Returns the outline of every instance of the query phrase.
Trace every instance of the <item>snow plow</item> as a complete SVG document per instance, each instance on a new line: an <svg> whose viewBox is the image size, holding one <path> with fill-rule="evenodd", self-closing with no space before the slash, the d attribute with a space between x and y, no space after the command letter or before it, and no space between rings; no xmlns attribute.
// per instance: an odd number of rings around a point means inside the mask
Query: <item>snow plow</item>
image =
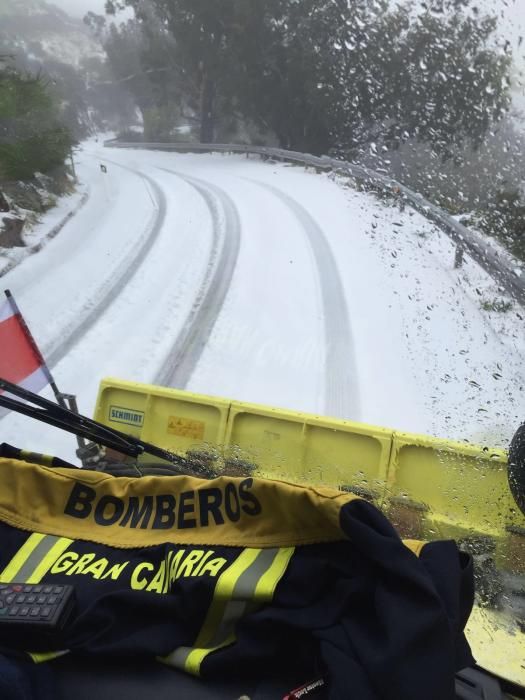
<svg viewBox="0 0 525 700"><path fill-rule="evenodd" d="M218 474L249 474L303 484L318 484L353 493L372 503L385 513L402 537L421 540L455 539L474 558L477 604L471 617L469 639L480 664L513 681L525 686L525 591L519 581L525 572L525 515L516 504L517 490L510 487L506 451L456 442L274 408L203 396L176 390L107 379L101 382L94 418L109 426L117 427L180 455L189 455ZM520 454L521 465L514 467L525 475L525 449L523 445ZM520 475L522 489L525 477Z"/></svg>
<svg viewBox="0 0 525 700"><path fill-rule="evenodd" d="M139 698L148 676L157 682L156 698L170 697L176 687L182 698L238 697L241 692L255 698L346 697L348 679L356 683L358 698L483 698L522 697L525 684L525 598L522 584L525 567L525 516L518 506L525 459L521 435L514 441L509 468L506 452L317 416L107 378L101 382L93 421L5 383L2 388L38 407L18 403L9 394L0 395L1 404L92 441L80 451L85 469L4 446L0 462L4 477L0 495L0 525L6 547L1 560L0 594L44 596L49 587L65 598L76 593L78 612L55 629L28 636L26 625L0 625L0 644L29 654L33 661L47 660L62 697L109 697L116 692ZM465 633L479 667L452 673L473 663L462 633L473 601L468 575L473 560L476 598ZM350 598L339 599L339 586L357 566L361 574L351 582L353 614L346 619ZM183 637L169 622L185 619ZM268 633L275 625L287 651ZM352 549L342 550L341 537L351 539ZM322 623L314 621L319 607L324 606ZM40 665L31 667L31 674L44 673ZM312 640L323 652L312 654ZM138 662L130 672L129 656ZM204 583L211 584L207 603ZM357 651L347 644L359 639ZM390 521L404 541L397 540Z"/></svg>

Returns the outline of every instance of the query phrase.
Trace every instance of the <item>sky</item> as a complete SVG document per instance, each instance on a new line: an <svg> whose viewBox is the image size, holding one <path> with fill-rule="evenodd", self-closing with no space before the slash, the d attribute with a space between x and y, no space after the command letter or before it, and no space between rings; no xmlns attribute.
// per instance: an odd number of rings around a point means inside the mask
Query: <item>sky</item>
<svg viewBox="0 0 525 700"><path fill-rule="evenodd" d="M516 23L520 23L525 29L525 2L522 0L478 0L481 7L485 6L492 9L496 7L503 12L508 25L511 30ZM49 0L54 4L74 15L81 17L90 10L100 13L104 11L105 0Z"/></svg>
<svg viewBox="0 0 525 700"><path fill-rule="evenodd" d="M104 13L105 0L50 0L51 4L56 5L74 16L83 17L89 10L102 14Z"/></svg>

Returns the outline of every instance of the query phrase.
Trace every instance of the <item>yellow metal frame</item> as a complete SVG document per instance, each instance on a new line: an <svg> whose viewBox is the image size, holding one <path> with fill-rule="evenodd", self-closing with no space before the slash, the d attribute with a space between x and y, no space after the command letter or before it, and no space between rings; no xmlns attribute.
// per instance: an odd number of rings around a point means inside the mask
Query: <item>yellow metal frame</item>
<svg viewBox="0 0 525 700"><path fill-rule="evenodd" d="M253 469L257 475L305 483L310 482L351 490L371 500L386 512L404 537L427 539L482 537L494 548L498 569L525 573L525 517L514 504L507 480L507 459L505 451L455 442L291 411L194 394L189 392L105 378L100 385L95 417L98 421L182 455L192 452L226 467L235 464ZM500 611L475 608L466 632L475 655L484 666L514 682L525 685L525 670L521 664L525 651L525 636Z"/></svg>
<svg viewBox="0 0 525 700"><path fill-rule="evenodd" d="M195 394L188 392L114 379L104 379L101 383L94 417L101 422L179 454L198 453L220 462L236 462L252 464L261 476L316 483L352 490L367 497L389 513L392 519L410 534L430 538L471 536L475 532L498 540L501 557L506 557L509 547L515 552L516 541L525 543L525 518L515 505L507 483L506 453L502 450L476 446L286 410Z"/></svg>

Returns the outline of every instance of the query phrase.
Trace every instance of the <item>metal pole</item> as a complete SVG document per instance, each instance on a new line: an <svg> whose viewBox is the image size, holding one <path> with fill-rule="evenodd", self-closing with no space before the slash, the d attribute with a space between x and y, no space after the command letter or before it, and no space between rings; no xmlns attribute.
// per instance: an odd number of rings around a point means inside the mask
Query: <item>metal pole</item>
<svg viewBox="0 0 525 700"><path fill-rule="evenodd" d="M41 364L42 369L54 393L58 404L64 408L68 408L62 394L59 390L40 350L32 335L30 330L18 307L14 298L9 290L5 290L5 294L26 337Z"/></svg>
<svg viewBox="0 0 525 700"><path fill-rule="evenodd" d="M462 243L458 243L456 247L455 257L454 268L457 269L461 267L463 262L465 249Z"/></svg>
<svg viewBox="0 0 525 700"><path fill-rule="evenodd" d="M76 396L71 394L64 394L60 392L59 394L61 399L64 401L63 407L69 408L73 412L79 415L78 406L76 400ZM81 436L77 435L76 437L79 450L82 454L84 452L87 444L85 440ZM84 463L84 459L81 457L84 466L86 466Z"/></svg>
<svg viewBox="0 0 525 700"><path fill-rule="evenodd" d="M75 181L76 182L77 182L77 178L76 171L73 154L73 148L71 147L70 151L70 155L72 170Z"/></svg>

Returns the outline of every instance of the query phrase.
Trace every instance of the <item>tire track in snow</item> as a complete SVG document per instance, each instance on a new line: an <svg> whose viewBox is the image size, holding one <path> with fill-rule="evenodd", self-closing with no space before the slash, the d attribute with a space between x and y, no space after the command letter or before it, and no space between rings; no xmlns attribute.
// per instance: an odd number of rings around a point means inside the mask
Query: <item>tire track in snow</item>
<svg viewBox="0 0 525 700"><path fill-rule="evenodd" d="M51 368L58 364L79 341L87 331L91 329L102 315L122 292L143 264L157 239L164 224L167 210L166 197L157 183L150 177L139 171L120 164L115 161L104 158L103 160L134 173L143 179L151 189L156 207L151 221L140 245L124 258L118 268L100 288L96 297L88 301L84 306L85 312L79 322L64 329L62 333L60 342L44 348L43 353L47 360L47 364Z"/></svg>
<svg viewBox="0 0 525 700"><path fill-rule="evenodd" d="M241 230L240 219L236 206L230 196L222 189L205 181L165 168L158 168L182 179L196 189L205 201L213 220L213 235L212 248L205 275L191 309L173 347L170 357L155 377L155 383L185 389L208 342L229 289L239 254Z"/></svg>
<svg viewBox="0 0 525 700"><path fill-rule="evenodd" d="M348 309L343 286L335 258L324 233L320 226L305 208L288 194L269 184L249 178L244 178L252 183L268 190L284 203L293 213L300 223L308 239L315 260L321 293L325 340L325 387L324 408L325 414L345 419L359 420L360 406L356 360Z"/></svg>

